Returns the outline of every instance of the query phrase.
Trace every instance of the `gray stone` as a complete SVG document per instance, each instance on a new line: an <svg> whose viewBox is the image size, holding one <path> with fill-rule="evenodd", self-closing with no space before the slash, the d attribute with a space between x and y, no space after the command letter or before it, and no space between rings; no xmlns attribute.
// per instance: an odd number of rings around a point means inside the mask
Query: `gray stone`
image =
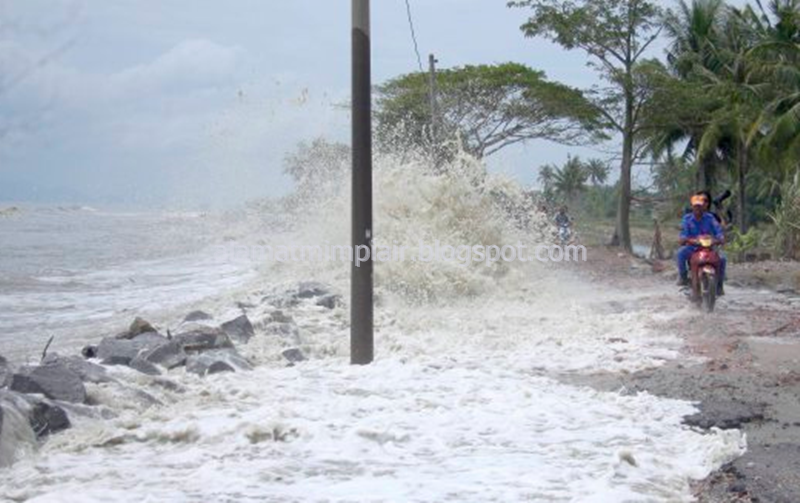
<svg viewBox="0 0 800 503"><path fill-rule="evenodd" d="M206 321L214 319L210 314L200 310L195 310L186 315L183 321L185 322Z"/></svg>
<svg viewBox="0 0 800 503"><path fill-rule="evenodd" d="M82 381L97 383L109 382L113 380L108 374L105 368L101 366L87 361L77 356L62 356L56 353L46 355L41 364L53 364L60 363L64 365L79 376Z"/></svg>
<svg viewBox="0 0 800 503"><path fill-rule="evenodd" d="M12 375L10 389L22 393L38 393L52 399L75 403L83 403L86 399L86 390L80 376L62 363L56 362L34 367L24 367Z"/></svg>
<svg viewBox="0 0 800 503"><path fill-rule="evenodd" d="M161 375L161 371L159 369L155 364L148 361L139 356L135 356L128 364L129 367L142 373L148 375L156 376Z"/></svg>
<svg viewBox="0 0 800 503"><path fill-rule="evenodd" d="M71 424L66 411L59 406L40 401L35 404L29 413L29 420L31 427L38 438L40 438L70 428Z"/></svg>
<svg viewBox="0 0 800 503"><path fill-rule="evenodd" d="M158 333L154 332L145 332L134 337L132 340L143 349L157 346L171 340L166 337Z"/></svg>
<svg viewBox="0 0 800 503"><path fill-rule="evenodd" d="M301 362L306 360L305 356L300 349L296 348L289 348L282 351L282 356L287 359L291 363L296 363Z"/></svg>
<svg viewBox="0 0 800 503"><path fill-rule="evenodd" d="M245 358L232 349L225 349L221 350L213 350L195 355L190 355L187 360L186 366L186 370L201 376L217 373L224 372L251 370L252 366Z"/></svg>
<svg viewBox="0 0 800 503"><path fill-rule="evenodd" d="M101 359L105 364L127 364L143 350L156 347L167 342L168 339L156 333L148 332L139 335L129 340L123 340L109 337L103 338L97 348L97 358Z"/></svg>
<svg viewBox="0 0 800 503"><path fill-rule="evenodd" d="M8 362L3 356L0 356L0 388L5 387L10 376L11 371L9 367Z"/></svg>
<svg viewBox="0 0 800 503"><path fill-rule="evenodd" d="M9 392L5 391L0 394L0 467L7 467L14 463L27 447L33 449L36 444L36 438L28 420L27 409L23 401L15 400Z"/></svg>
<svg viewBox="0 0 800 503"><path fill-rule="evenodd" d="M139 358L151 363L160 365L168 369L172 369L181 366L185 364L187 355L180 344L174 341L168 341L155 347L143 349L138 355Z"/></svg>
<svg viewBox="0 0 800 503"><path fill-rule="evenodd" d="M95 345L87 345L82 348L81 352L82 356L86 359L90 359L95 358L97 357L97 353L98 347Z"/></svg>
<svg viewBox="0 0 800 503"><path fill-rule="evenodd" d="M157 333L157 330L147 321L139 317L136 317L129 327L127 331L118 334L113 338L125 340L133 338L141 334L150 332Z"/></svg>
<svg viewBox="0 0 800 503"><path fill-rule="evenodd" d="M142 347L131 340L121 340L107 337L101 340L100 344L97 346L96 357L100 359L105 364L127 364L138 354Z"/></svg>
<svg viewBox="0 0 800 503"><path fill-rule="evenodd" d="M176 335L174 339L182 348L187 354L202 352L216 349L233 348L234 346L229 336L221 328L207 327L199 327L192 330L185 332Z"/></svg>
<svg viewBox="0 0 800 503"><path fill-rule="evenodd" d="M130 337L135 337L141 334L151 332L157 332L157 330L147 321L139 317L136 317L129 327L128 333Z"/></svg>
<svg viewBox="0 0 800 503"><path fill-rule="evenodd" d="M247 343L255 334L253 326L246 315L242 314L236 318L222 324L221 329L233 340L238 343Z"/></svg>
<svg viewBox="0 0 800 503"><path fill-rule="evenodd" d="M328 308L329 309L333 309L341 304L341 296L337 294L327 294L317 298L316 305Z"/></svg>
<svg viewBox="0 0 800 503"><path fill-rule="evenodd" d="M301 299L317 297L330 293L330 288L321 283L313 281L308 281L304 282L301 282L298 287L298 291L295 295L296 297Z"/></svg>

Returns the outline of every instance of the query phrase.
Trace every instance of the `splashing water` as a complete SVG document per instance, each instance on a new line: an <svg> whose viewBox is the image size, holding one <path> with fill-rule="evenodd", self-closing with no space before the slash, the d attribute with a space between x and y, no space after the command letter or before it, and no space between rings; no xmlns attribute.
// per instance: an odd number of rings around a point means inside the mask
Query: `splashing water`
<svg viewBox="0 0 800 503"><path fill-rule="evenodd" d="M642 394L627 396L560 384L554 377L564 372L636 371L678 356L681 340L649 331L648 322L665 314L636 301L658 294L654 291L631 292L605 287L601 294L568 270L534 262L452 264L407 261L376 263L376 363L363 367L350 367L347 306L328 309L309 301L280 306L283 315L296 320L299 341L279 337L268 330L279 299L300 280L317 279L345 293L350 263L270 263L261 270L258 290L253 283L245 302L258 334L239 351L257 364L255 371L199 378L176 369L169 376L180 387L161 392L151 377L128 372L118 377L129 383L129 391L98 384L89 391L94 400L118 413L113 419L81 418L75 428L54 436L37 453L0 472L0 497L16 501L465 501L690 501L689 479L700 478L743 451L744 441L737 430L700 433L681 424L682 417L695 411L689 403ZM508 180L486 174L478 162L461 155L441 172L431 173L422 157L377 156L375 176L375 244L440 240L451 245L537 243L547 241L547 224L531 209L523 190ZM349 196L340 166L321 183L307 185L281 214L270 214L268 232L236 236L256 260L266 245L340 245L349 243ZM311 360L286 368L279 351L297 344ZM227 293L206 304L221 320L228 316L234 299ZM154 406L128 399L131 388L153 393L162 405ZM607 301L634 306L624 312L601 309Z"/></svg>

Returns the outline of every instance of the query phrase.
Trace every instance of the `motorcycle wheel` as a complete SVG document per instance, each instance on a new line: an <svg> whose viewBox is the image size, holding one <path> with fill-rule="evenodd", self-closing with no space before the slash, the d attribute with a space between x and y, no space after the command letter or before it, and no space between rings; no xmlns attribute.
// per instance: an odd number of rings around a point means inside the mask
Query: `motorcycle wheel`
<svg viewBox="0 0 800 503"><path fill-rule="evenodd" d="M705 312L710 313L714 310L716 298L716 279L705 272L702 276L701 284L702 294L702 304Z"/></svg>

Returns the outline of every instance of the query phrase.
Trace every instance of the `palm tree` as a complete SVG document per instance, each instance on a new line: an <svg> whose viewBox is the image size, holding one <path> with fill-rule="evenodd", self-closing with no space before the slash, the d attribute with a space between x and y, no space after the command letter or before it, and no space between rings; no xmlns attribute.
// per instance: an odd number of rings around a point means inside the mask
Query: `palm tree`
<svg viewBox="0 0 800 503"><path fill-rule="evenodd" d="M674 74L679 78L686 81L695 81L699 68L712 74L721 67L722 23L727 7L723 0L694 0L688 5L685 0L680 0L676 10L669 9L664 19L664 28L670 43L667 55L667 59ZM716 168L721 159L712 152L698 156L698 149L703 132L703 124L709 120L709 115L721 104L709 96L706 100L700 101L694 109L684 109L675 119L675 124L660 131L651 140L651 149L657 158L678 145L686 143L683 159L694 159L696 163L696 178L695 185L697 189L711 189L714 185Z"/></svg>
<svg viewBox="0 0 800 503"><path fill-rule="evenodd" d="M582 192L586 190L586 185L589 175L583 164L578 157L572 157L570 156L562 168L555 170L553 174L553 187L554 191L570 204L574 203L578 195Z"/></svg>
<svg viewBox="0 0 800 503"><path fill-rule="evenodd" d="M608 166L602 161L598 159L592 159L583 165L588 177L592 184L596 186L605 184L608 178L609 170Z"/></svg>

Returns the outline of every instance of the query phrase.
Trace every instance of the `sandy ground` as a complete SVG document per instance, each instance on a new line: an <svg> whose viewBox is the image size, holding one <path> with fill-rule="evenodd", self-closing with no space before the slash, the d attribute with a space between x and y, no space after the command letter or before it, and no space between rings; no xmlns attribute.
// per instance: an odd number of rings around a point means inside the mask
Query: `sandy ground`
<svg viewBox="0 0 800 503"><path fill-rule="evenodd" d="M800 502L800 298L793 282L800 277L800 263L770 263L731 267L730 286L712 315L700 313L656 323L654 329L683 337L685 359L678 359L663 367L630 374L608 373L578 378L565 378L605 390L621 390L632 393L643 390L661 396L697 401L701 412L685 419L686 424L700 428L739 428L747 434L748 450L744 455L696 485L696 493L700 502ZM689 302L675 285L675 267L669 262L652 265L605 248L592 248L581 274L596 282L623 282L631 287L652 289L656 285L663 285L663 295L643 297L641 302L668 305ZM704 357L699 364L689 363L693 357Z"/></svg>

